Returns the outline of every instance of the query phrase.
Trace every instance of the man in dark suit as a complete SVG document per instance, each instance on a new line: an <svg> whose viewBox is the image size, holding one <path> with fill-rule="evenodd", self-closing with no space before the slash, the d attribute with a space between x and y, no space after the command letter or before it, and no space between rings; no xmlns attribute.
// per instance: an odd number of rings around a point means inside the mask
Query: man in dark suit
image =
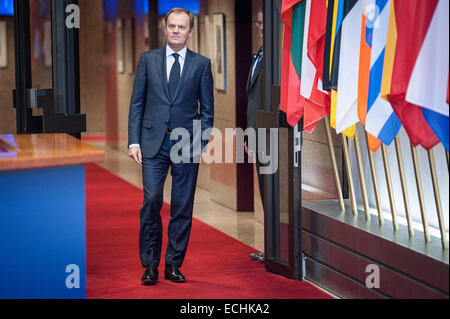
<svg viewBox="0 0 450 319"><path fill-rule="evenodd" d="M256 145L259 145L258 141L259 135L256 126L256 110L263 110L263 79L264 73L263 71L264 67L263 59L264 57L263 48L261 47L258 53L254 54L253 59L248 78L247 87L247 127L255 129L257 140ZM256 158L256 167L258 178L259 189L262 201L264 202L264 179L260 172L260 169L262 165L259 158L257 150L253 150L246 145L246 151ZM262 41L264 37L263 18L263 9L261 8L258 12L256 22L256 26L258 30L258 35ZM250 258L263 262L264 260L264 253L256 253L254 254L250 254Z"/></svg>
<svg viewBox="0 0 450 319"><path fill-rule="evenodd" d="M191 231L193 207L199 166L191 157L181 162L175 160L171 150L177 142L171 139L172 130L184 129L190 137L190 141L213 126L214 110L213 81L210 60L187 49L186 44L194 29L194 16L186 9L174 8L167 14L165 31L167 47L143 53L138 64L129 113L129 155L143 169L144 202L140 212L140 224L139 245L141 264L146 269L141 281L145 285L155 284L158 279L158 267L160 262L162 245L162 224L160 212L163 205L163 193L164 185L170 166L172 178L172 185L170 219L168 230L168 243L165 256L165 278L174 282L186 282L185 278L180 270L184 260ZM201 132L195 132L194 121L201 121ZM204 139L201 145L204 150L209 140Z"/></svg>

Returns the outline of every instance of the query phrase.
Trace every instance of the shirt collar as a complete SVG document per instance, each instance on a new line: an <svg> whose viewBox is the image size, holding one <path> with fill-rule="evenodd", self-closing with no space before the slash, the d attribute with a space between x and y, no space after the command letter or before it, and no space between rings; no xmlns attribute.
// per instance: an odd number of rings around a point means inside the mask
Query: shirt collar
<svg viewBox="0 0 450 319"><path fill-rule="evenodd" d="M172 55L174 53L178 53L182 59L185 59L187 51L187 47L185 46L181 51L177 52L175 52L168 44L166 47L166 57L168 57Z"/></svg>

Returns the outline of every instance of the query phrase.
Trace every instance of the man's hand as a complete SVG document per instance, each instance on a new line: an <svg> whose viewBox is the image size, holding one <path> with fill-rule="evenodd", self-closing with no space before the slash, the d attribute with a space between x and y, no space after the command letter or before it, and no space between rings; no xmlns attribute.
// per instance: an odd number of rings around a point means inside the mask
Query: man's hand
<svg viewBox="0 0 450 319"><path fill-rule="evenodd" d="M142 155L141 148L139 147L131 147L129 150L129 157L135 160L135 161L138 165L142 167Z"/></svg>

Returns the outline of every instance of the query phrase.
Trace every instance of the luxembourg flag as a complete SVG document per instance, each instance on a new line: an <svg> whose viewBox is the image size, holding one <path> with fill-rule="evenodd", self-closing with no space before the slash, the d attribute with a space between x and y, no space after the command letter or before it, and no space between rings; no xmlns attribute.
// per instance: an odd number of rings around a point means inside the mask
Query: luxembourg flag
<svg viewBox="0 0 450 319"><path fill-rule="evenodd" d="M406 98L407 102L423 107L422 111L425 119L433 131L442 143L448 152L449 150L449 106L447 97L448 93L449 69L449 0L440 0L436 8L424 41L414 67L412 75L409 82Z"/></svg>
<svg viewBox="0 0 450 319"><path fill-rule="evenodd" d="M367 105L367 111L365 127L367 132L374 136L386 145L390 145L397 135L401 127L401 123L394 112L389 102L381 98L381 89L385 56L386 45L387 39L392 0L377 0L376 5L379 11L379 15L374 22L374 27L372 30L372 43L370 75L368 96ZM369 143L370 149L375 152L379 146L377 143Z"/></svg>

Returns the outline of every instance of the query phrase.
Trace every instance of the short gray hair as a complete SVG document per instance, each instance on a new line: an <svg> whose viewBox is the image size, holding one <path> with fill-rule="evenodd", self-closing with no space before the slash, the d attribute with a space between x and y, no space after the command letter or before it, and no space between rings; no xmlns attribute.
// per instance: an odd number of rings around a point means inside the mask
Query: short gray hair
<svg viewBox="0 0 450 319"><path fill-rule="evenodd" d="M167 25L168 19L171 14L174 13L178 14L180 13L184 13L188 15L190 20L190 27L191 31L194 27L195 25L195 18L193 14L190 11L183 8L173 8L166 14L165 21L166 27Z"/></svg>

